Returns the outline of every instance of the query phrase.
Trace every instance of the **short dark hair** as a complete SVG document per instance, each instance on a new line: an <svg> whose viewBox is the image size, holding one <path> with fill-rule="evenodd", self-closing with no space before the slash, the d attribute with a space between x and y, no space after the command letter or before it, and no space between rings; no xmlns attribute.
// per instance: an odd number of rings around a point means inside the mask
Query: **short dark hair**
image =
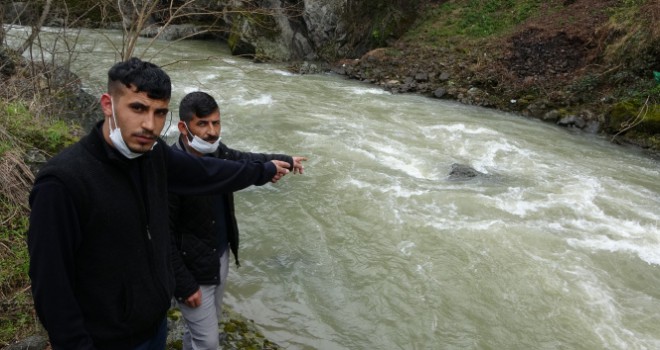
<svg viewBox="0 0 660 350"><path fill-rule="evenodd" d="M113 65L108 72L108 91L112 93L116 90L116 87L119 81L128 88L134 87L137 92L146 92L148 97L152 99L163 100L169 100L171 97L171 81L169 76L159 67L152 63L144 61L134 57L126 61L119 62Z"/></svg>
<svg viewBox="0 0 660 350"><path fill-rule="evenodd" d="M203 118L208 116L219 109L218 105L214 98L205 92L199 91L198 91L187 94L181 101L179 107L179 117L181 121L188 122L192 120L193 116L197 116L199 118Z"/></svg>

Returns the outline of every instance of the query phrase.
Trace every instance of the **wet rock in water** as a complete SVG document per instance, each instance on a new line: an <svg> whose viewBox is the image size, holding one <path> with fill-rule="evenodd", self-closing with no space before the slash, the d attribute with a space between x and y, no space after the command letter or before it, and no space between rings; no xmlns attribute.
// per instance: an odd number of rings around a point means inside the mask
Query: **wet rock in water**
<svg viewBox="0 0 660 350"><path fill-rule="evenodd" d="M451 170L449 174L449 179L454 180L468 179L473 178L479 176L484 176L485 174L478 171L468 165L456 163L451 165Z"/></svg>

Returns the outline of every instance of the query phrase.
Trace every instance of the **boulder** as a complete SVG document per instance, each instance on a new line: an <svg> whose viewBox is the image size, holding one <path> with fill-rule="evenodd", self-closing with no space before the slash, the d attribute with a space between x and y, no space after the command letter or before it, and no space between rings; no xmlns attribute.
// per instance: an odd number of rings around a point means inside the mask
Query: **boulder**
<svg viewBox="0 0 660 350"><path fill-rule="evenodd" d="M451 170L449 174L449 180L464 180L487 175L478 171L472 167L465 164L455 163L451 165Z"/></svg>

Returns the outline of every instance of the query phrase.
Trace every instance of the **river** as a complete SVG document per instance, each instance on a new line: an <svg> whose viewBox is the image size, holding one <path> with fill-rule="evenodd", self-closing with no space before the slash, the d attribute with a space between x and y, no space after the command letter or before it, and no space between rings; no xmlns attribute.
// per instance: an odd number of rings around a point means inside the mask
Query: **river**
<svg viewBox="0 0 660 350"><path fill-rule="evenodd" d="M231 267L226 302L258 325L269 339L289 349L660 349L660 163L635 150L613 145L603 137L584 134L502 112L412 95L393 95L376 87L329 74L295 75L278 65L260 64L232 56L222 43L187 41L175 43L157 42L145 57L163 65L172 78L174 91L171 106L176 124L178 103L184 94L199 89L212 93L222 108L222 140L233 148L256 152L273 152L307 156L304 175L289 175L279 182L237 192L236 210L241 231L241 268ZM117 58L114 47L122 39L117 31L86 31L78 38L74 68L89 91L97 95L103 92L107 71ZM485 174L471 179L451 180L448 175L454 162L468 165Z"/></svg>

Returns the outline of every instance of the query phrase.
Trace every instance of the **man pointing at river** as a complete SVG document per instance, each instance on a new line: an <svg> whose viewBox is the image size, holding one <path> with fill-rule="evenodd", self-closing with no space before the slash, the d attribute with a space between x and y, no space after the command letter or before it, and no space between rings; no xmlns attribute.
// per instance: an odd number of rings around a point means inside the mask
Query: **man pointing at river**
<svg viewBox="0 0 660 350"><path fill-rule="evenodd" d="M183 339L183 350L218 350L219 341L218 322L222 314L222 302L227 280L230 250L238 266L239 229L234 212L234 198L232 193L208 196L186 196L170 194L170 220L174 246L172 250L172 258L176 281L175 296L187 326ZM293 157L286 155L243 152L229 148L220 141L221 127L220 109L214 98L205 92L198 91L187 94L179 105L180 120L178 124L180 135L173 147L192 155L234 160L257 160L266 162L275 159L283 160L292 165L293 172L302 174L304 157Z"/></svg>
<svg viewBox="0 0 660 350"><path fill-rule="evenodd" d="M276 182L289 171L290 164L275 160L271 162L233 161L195 157L171 149L158 137L164 126L171 94L171 80L163 70L150 63L133 58L115 65L108 71L108 91L101 96L101 105L105 118L77 143L51 159L38 174L30 198L31 212L28 236L32 290L37 314L48 333L53 349L164 349L167 331L166 312L170 306L174 283L169 253L170 239L168 224L168 191L183 195L196 195L229 193L254 185Z"/></svg>

